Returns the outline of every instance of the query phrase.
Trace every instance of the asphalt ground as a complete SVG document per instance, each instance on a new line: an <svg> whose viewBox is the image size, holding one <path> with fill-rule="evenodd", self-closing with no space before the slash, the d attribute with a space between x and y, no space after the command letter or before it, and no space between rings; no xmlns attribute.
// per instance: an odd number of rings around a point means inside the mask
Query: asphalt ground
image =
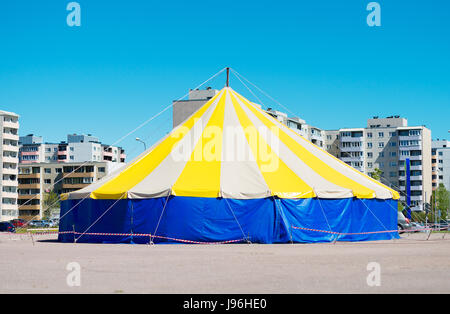
<svg viewBox="0 0 450 314"><path fill-rule="evenodd" d="M0 235L0 293L221 293L269 293L273 294L286 293L450 293L450 234L431 234L429 241L425 232L403 236L400 240L351 243L293 244L264 245L260 244L196 245L75 244L54 242L50 236L35 238L34 243L28 235Z"/></svg>

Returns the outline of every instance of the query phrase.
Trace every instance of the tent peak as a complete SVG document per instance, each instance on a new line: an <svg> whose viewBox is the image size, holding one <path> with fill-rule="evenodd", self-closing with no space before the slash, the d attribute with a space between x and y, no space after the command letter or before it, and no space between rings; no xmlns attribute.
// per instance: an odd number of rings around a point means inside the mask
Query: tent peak
<svg viewBox="0 0 450 314"><path fill-rule="evenodd" d="M229 72L230 68L228 66L226 69L227 73L226 86L227 87L229 87Z"/></svg>

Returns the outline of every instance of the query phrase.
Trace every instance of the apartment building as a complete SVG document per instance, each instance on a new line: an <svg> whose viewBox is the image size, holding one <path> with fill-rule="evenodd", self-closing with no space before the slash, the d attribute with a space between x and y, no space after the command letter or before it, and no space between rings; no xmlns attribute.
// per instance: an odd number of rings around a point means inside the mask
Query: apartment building
<svg viewBox="0 0 450 314"><path fill-rule="evenodd" d="M423 126L408 126L407 119L397 116L392 116L385 118L376 117L368 119L366 128L345 129L325 131L325 146L328 151L356 169L369 175L377 169L381 169L382 175L381 181L400 192L402 201L405 201L406 183L405 163L406 159L410 159L411 191L411 206L422 206L425 201L429 201L431 194L431 131Z"/></svg>
<svg viewBox="0 0 450 314"><path fill-rule="evenodd" d="M0 134L1 145L0 160L1 166L0 170L1 180L0 199L1 197L0 208L0 221L5 221L17 218L18 214L18 196L17 192L18 182L17 178L18 174L18 143L19 137L18 133L19 127L19 115L11 112L0 111L0 126L1 130Z"/></svg>
<svg viewBox="0 0 450 314"><path fill-rule="evenodd" d="M67 141L63 141L59 143L44 143L42 137L31 134L19 138L19 163L26 164L46 162L54 162L67 163L91 161L98 162L107 161L115 163L124 163L126 158L125 150L120 147L102 144L98 138L89 134L85 135L71 134L67 135Z"/></svg>
<svg viewBox="0 0 450 314"><path fill-rule="evenodd" d="M40 163L19 164L18 175L18 217L27 220L34 219L42 219L45 210L48 206L44 204L46 193L52 191L58 194L71 192L85 187L97 181L123 165L121 164L103 161L105 162L92 162L62 163L57 162L51 163L44 162Z"/></svg>
<svg viewBox="0 0 450 314"><path fill-rule="evenodd" d="M173 128L174 128L183 122L204 105L208 101L216 95L220 91L207 86L206 90L194 89L196 90L190 89L189 91L188 100L173 101Z"/></svg>
<svg viewBox="0 0 450 314"><path fill-rule="evenodd" d="M432 186L433 190L437 189L440 184L444 184L445 188L450 191L450 141L437 139L432 141Z"/></svg>
<svg viewBox="0 0 450 314"><path fill-rule="evenodd" d="M314 144L324 149L325 142L324 135L324 131L318 128L313 126L306 123L306 121L298 117L289 117L286 113L279 111L273 110L271 107L264 111L282 123L302 136L310 141Z"/></svg>

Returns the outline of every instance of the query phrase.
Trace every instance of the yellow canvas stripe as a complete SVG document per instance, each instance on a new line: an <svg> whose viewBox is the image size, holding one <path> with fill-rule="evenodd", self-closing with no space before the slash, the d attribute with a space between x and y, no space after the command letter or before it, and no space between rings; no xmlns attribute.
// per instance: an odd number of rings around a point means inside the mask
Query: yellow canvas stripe
<svg viewBox="0 0 450 314"><path fill-rule="evenodd" d="M258 166L262 174L267 185L271 191L272 195L282 198L307 198L316 197L313 189L294 173L275 153L267 143L260 135L258 131L244 111L240 106L234 96L231 97L233 105L250 147L256 160ZM264 156L262 156L262 152L264 152ZM277 167L272 167L274 165Z"/></svg>
<svg viewBox="0 0 450 314"><path fill-rule="evenodd" d="M170 153L175 145L191 130L195 123L212 105L215 101L217 97L221 96L224 92L220 92L211 99L184 123L173 131L159 144L146 155L130 165L116 177L106 183L102 186L91 193L91 198L98 199L117 199L125 197L126 199L126 192L139 183L153 171Z"/></svg>
<svg viewBox="0 0 450 314"><path fill-rule="evenodd" d="M347 168L353 172L359 175L363 175L364 177L380 187L387 189L392 192L393 198L394 199L400 199L400 195L399 192L382 183L363 173L358 171L357 170L331 154L324 150L322 150L323 152L333 159L340 163ZM315 145L302 136L301 136L294 131L287 127L286 128L291 134L312 145ZM258 108L251 103L240 95L236 93L240 99L246 100L249 103L258 110ZM280 122L271 116L267 115L268 118L276 123L280 123Z"/></svg>
<svg viewBox="0 0 450 314"><path fill-rule="evenodd" d="M233 95L235 95L245 104L247 108L251 110L261 122L269 128L275 127L279 129L278 137L291 151L295 153L297 157L303 161L306 165L312 169L318 174L328 181L336 185L352 190L354 195L359 198L375 198L375 191L366 187L342 174L315 156L308 150L291 138L284 130L280 128L265 115L248 102L245 98L234 92Z"/></svg>
<svg viewBox="0 0 450 314"><path fill-rule="evenodd" d="M173 194L179 196L204 197L220 197L220 176L223 134L223 125L226 101L228 93L227 91L221 97L208 123L203 131L200 139L196 144L194 149L180 176L172 187Z"/></svg>

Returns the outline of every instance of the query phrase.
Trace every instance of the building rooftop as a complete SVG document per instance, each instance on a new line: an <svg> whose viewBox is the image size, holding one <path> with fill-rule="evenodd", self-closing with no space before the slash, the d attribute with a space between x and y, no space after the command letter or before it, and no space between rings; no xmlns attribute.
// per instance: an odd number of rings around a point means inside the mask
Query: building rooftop
<svg viewBox="0 0 450 314"><path fill-rule="evenodd" d="M13 112L11 112L0 110L0 115L8 115L12 116L19 117L19 115Z"/></svg>

